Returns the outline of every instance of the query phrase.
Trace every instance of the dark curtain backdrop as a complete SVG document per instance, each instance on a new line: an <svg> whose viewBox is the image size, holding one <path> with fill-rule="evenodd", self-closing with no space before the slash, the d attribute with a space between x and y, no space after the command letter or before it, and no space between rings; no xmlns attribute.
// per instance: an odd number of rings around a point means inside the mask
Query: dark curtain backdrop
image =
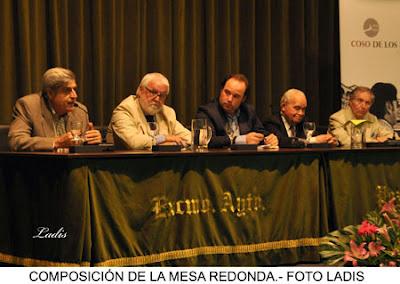
<svg viewBox="0 0 400 284"><path fill-rule="evenodd" d="M124 98L134 92L142 76L147 72L158 71L170 78L171 94L167 103L176 109L178 118L188 125L199 105L207 102L215 96L221 80L226 73L241 72L248 76L251 86L249 101L256 106L259 116L263 118L279 107L279 98L286 89L294 87L304 90L309 100L308 117L322 124L327 124L328 116L339 108L339 76L338 5L336 0L129 0L0 0L0 123L8 124L11 118L12 106L17 98L29 93L40 91L42 73L50 67L63 66L76 72L79 88L80 100L88 106L92 122L98 125L107 125L114 107Z"/></svg>

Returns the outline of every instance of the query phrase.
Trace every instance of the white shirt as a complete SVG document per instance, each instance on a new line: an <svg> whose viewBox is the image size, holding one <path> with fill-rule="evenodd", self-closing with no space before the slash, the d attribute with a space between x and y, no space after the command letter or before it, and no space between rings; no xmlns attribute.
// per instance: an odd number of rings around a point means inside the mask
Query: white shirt
<svg viewBox="0 0 400 284"><path fill-rule="evenodd" d="M287 120L283 114L281 114L282 120L284 124L286 131L288 135L288 137L296 137L296 134L295 125L291 125ZM317 141L316 137L312 137L311 136L310 143L317 143ZM302 140L304 140L303 138Z"/></svg>

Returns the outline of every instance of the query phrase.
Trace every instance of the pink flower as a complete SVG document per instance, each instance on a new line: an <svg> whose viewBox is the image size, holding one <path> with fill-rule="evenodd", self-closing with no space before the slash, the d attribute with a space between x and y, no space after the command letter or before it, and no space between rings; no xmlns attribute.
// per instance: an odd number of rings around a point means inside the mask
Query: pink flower
<svg viewBox="0 0 400 284"><path fill-rule="evenodd" d="M391 240L389 234L387 230L386 224L382 227L377 229L377 232L381 235L388 241L390 242Z"/></svg>
<svg viewBox="0 0 400 284"><path fill-rule="evenodd" d="M354 258L352 256L350 251L345 251L344 260L346 262L352 262L352 266L356 267L357 266L358 266L357 260Z"/></svg>
<svg viewBox="0 0 400 284"><path fill-rule="evenodd" d="M375 257L379 255L380 251L384 250L385 248L386 247L382 246L380 242L375 243L373 242L369 242L368 246L369 254L371 257Z"/></svg>
<svg viewBox="0 0 400 284"><path fill-rule="evenodd" d="M391 219L393 224L400 228L400 220L398 219Z"/></svg>
<svg viewBox="0 0 400 284"><path fill-rule="evenodd" d="M372 224L370 224L366 219L365 222L364 220L358 230L358 234L361 235L371 235L377 232L378 229L379 228Z"/></svg>
<svg viewBox="0 0 400 284"><path fill-rule="evenodd" d="M396 211L394 201L395 203L395 198L393 198L388 202L387 202L383 205L381 210L380 213L386 212L388 213L392 213Z"/></svg>
<svg viewBox="0 0 400 284"><path fill-rule="evenodd" d="M337 261L341 259L345 265L360 266L360 265L373 266L400 266L400 203L394 203L400 200L400 195L396 193L396 198L389 199L390 201L379 199L379 203L384 205L379 208L367 214L361 224L349 226L341 230L330 233L329 235L332 239L329 245L335 247L335 252L339 251L342 257L337 259L338 254L329 249L321 253L322 257L331 259Z"/></svg>
<svg viewBox="0 0 400 284"><path fill-rule="evenodd" d="M365 248L366 242L361 243L358 247L354 240L350 240L350 251L345 251L344 260L345 262L349 262L351 261L353 266L358 266L357 259L366 259L369 257L369 253L368 252Z"/></svg>
<svg viewBox="0 0 400 284"><path fill-rule="evenodd" d="M368 251L365 248L366 243L364 242L362 242L358 247L354 240L350 240L350 244L351 252L353 256L359 259L365 259L369 257Z"/></svg>

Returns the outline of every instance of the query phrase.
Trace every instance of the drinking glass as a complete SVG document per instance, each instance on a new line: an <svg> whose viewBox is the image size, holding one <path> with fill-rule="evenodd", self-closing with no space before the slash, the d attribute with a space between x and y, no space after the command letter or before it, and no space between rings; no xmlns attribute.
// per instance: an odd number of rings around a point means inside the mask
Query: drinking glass
<svg viewBox="0 0 400 284"><path fill-rule="evenodd" d="M226 133L228 136L230 140L231 144L233 144L233 140L235 136L235 133L233 129L232 128L230 123L228 123L225 125L225 129Z"/></svg>
<svg viewBox="0 0 400 284"><path fill-rule="evenodd" d="M201 151L207 149L208 149L208 145L212 137L212 131L211 127L207 125L206 128L201 128L199 134L199 150Z"/></svg>
<svg viewBox="0 0 400 284"><path fill-rule="evenodd" d="M207 148L212 135L211 128L209 127L206 119L193 119L191 123L192 146L193 151L202 151Z"/></svg>
<svg viewBox="0 0 400 284"><path fill-rule="evenodd" d="M150 131L150 135L153 139L153 144L155 144L155 138L159 133L159 128L157 122L148 122L148 124Z"/></svg>
<svg viewBox="0 0 400 284"><path fill-rule="evenodd" d="M78 121L72 121L70 125L70 130L72 134L73 137L72 140L74 144L81 144L83 143L82 132L82 122Z"/></svg>
<svg viewBox="0 0 400 284"><path fill-rule="evenodd" d="M309 143L311 139L312 135L316 129L316 124L313 122L304 122L303 126L304 132L306 136L306 141Z"/></svg>
<svg viewBox="0 0 400 284"><path fill-rule="evenodd" d="M351 134L351 148L356 149L361 149L363 145L364 135L364 131L363 127L359 126L352 125Z"/></svg>

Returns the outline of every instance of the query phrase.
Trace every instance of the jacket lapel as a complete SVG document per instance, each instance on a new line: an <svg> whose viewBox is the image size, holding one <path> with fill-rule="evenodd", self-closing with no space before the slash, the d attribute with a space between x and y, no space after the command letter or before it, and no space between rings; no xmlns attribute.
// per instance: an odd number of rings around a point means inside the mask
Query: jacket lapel
<svg viewBox="0 0 400 284"><path fill-rule="evenodd" d="M169 133L174 133L173 129L170 129L169 121L164 111L164 106L163 106L160 112L159 112L155 115L156 119L155 119L158 124L159 132L160 134L164 134L165 135ZM150 130L148 126L147 126L149 130ZM147 125L147 120L146 123Z"/></svg>
<svg viewBox="0 0 400 284"><path fill-rule="evenodd" d="M53 117L51 112L47 105L43 94L41 94L41 110L42 118L41 122L42 126L42 130L45 137L53 137L57 136L55 134L53 121Z"/></svg>
<svg viewBox="0 0 400 284"><path fill-rule="evenodd" d="M280 132L282 133L284 137L289 137L287 131L283 120L281 114L278 114L279 120L280 123L278 124L280 128Z"/></svg>
<svg viewBox="0 0 400 284"><path fill-rule="evenodd" d="M240 133L241 135L249 133L252 129L249 128L248 118L247 116L242 109L241 109L239 117L238 116L238 121Z"/></svg>
<svg viewBox="0 0 400 284"><path fill-rule="evenodd" d="M133 103L132 106L132 111L133 117L137 117L139 121L139 125L138 126L142 131L143 135L144 134L150 135L150 129L147 123L147 121L143 111L142 110L139 102L137 97L136 96L132 96Z"/></svg>

